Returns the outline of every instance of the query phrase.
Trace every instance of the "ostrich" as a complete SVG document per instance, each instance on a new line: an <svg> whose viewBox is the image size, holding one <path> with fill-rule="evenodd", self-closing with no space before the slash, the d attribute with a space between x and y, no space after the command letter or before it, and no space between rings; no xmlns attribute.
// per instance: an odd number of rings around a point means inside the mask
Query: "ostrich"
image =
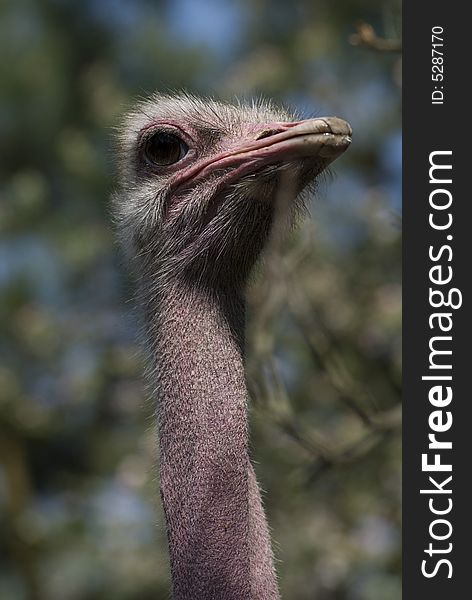
<svg viewBox="0 0 472 600"><path fill-rule="evenodd" d="M119 183L113 201L118 230L137 281L137 295L144 317L152 386L156 396L160 459L159 480L168 538L173 600L277 600L279 594L269 534L258 486L248 451L247 393L244 372L245 287L250 273L267 239L274 219L275 203L281 177L290 179L291 206L304 188L350 145L352 129L345 121L334 117L301 121L268 103L230 105L185 94L176 96L156 94L125 116L119 138Z"/></svg>

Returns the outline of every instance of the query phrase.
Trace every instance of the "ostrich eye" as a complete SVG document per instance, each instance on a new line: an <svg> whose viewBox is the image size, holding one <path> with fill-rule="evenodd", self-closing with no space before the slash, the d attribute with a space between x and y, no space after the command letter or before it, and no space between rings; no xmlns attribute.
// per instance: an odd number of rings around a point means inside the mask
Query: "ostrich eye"
<svg viewBox="0 0 472 600"><path fill-rule="evenodd" d="M144 150L145 156L148 162L153 165L164 166L171 165L182 159L188 153L188 147L180 138L173 134L165 132L158 132L151 136L146 142Z"/></svg>

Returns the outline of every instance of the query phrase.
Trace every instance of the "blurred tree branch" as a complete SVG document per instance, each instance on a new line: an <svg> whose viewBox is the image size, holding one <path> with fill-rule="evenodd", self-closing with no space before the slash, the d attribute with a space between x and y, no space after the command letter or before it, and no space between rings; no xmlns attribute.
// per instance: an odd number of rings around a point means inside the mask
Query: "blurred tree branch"
<svg viewBox="0 0 472 600"><path fill-rule="evenodd" d="M41 600L43 596L39 585L36 561L36 551L33 544L23 534L20 523L25 511L31 508L33 490L23 438L16 432L2 427L0 438L0 465L8 485L8 500L5 523L6 529L5 541L7 546L9 555L15 563L22 574L28 593L29 600Z"/></svg>
<svg viewBox="0 0 472 600"><path fill-rule="evenodd" d="M362 434L353 441L334 447L324 441L323 437L318 430L306 423L302 424L291 408L290 400L285 386L272 361L269 371L272 377L266 377L266 392L270 398L271 418L277 426L306 452L311 456L311 461L309 468L309 483L313 483L316 478L326 469L354 462L360 460L391 435L399 431L402 423L402 413L400 404L394 407L375 414L362 413L362 420L366 426ZM351 398L348 405L357 414L358 408Z"/></svg>
<svg viewBox="0 0 472 600"><path fill-rule="evenodd" d="M352 34L349 39L352 45L364 47L379 52L387 52L402 53L402 44L400 40L380 37L376 34L374 29L370 24L363 22L359 22L356 26L356 33Z"/></svg>
<svg viewBox="0 0 472 600"><path fill-rule="evenodd" d="M274 226L274 231L264 263L265 276L251 296L251 302L258 315L252 337L257 362L264 365L262 382L250 368L251 378L259 382L257 396L262 400L261 405L270 420L305 452L308 463L308 480L310 484L323 472L329 469L362 460L390 437L398 433L401 426L401 406L399 402L401 385L398 374L389 356L363 355L362 349L351 334L334 330L324 319L317 305L316 298L311 297L305 283L313 265L309 261L312 249L302 242L288 251L285 243L287 227L286 214L288 202L282 198ZM273 358L276 346L275 331L276 321L285 309L291 317L308 350L308 354L320 372L326 376L334 393L334 398L359 419L359 427L347 440L329 440L323 432L299 415ZM387 407L384 399L376 398L373 390L365 388L357 373L353 373L346 357L359 356L367 373L374 372L384 383L388 391ZM319 405L320 400L315 398L309 403L313 406ZM288 195L290 190L288 182L282 187Z"/></svg>

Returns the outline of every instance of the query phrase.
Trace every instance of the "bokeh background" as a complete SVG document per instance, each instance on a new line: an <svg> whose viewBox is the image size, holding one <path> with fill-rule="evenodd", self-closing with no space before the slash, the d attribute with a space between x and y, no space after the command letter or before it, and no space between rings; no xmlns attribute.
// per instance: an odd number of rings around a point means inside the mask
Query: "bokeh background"
<svg viewBox="0 0 472 600"><path fill-rule="evenodd" d="M286 600L397 600L400 596L400 206L401 174L399 0L238 0L11 0L0 0L0 600L153 600L169 598L168 563L162 515L158 500L153 403L145 395L141 379L142 359L135 333L140 319L130 305L131 289L113 239L108 200L113 185L112 132L125 105L152 90L185 89L226 99L264 95L312 115L338 115L350 121L355 132L352 147L334 166L334 174L310 206L311 215L286 242L274 240L251 289L248 372L253 401L251 412L253 453L273 531L282 591Z"/></svg>

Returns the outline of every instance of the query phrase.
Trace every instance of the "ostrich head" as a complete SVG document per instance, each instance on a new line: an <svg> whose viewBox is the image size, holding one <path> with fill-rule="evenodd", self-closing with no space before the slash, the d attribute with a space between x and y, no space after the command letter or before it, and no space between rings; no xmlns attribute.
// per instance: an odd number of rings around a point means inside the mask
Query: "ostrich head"
<svg viewBox="0 0 472 600"><path fill-rule="evenodd" d="M155 95L126 116L120 140L121 170L121 185L114 198L124 242L132 256L137 256L148 277L179 277L206 285L224 285L244 282L266 241L273 219L281 182L285 184L287 198L294 210L297 205L296 198L350 143L351 127L339 118L321 118L302 121L268 103L231 105L184 95L177 96Z"/></svg>

